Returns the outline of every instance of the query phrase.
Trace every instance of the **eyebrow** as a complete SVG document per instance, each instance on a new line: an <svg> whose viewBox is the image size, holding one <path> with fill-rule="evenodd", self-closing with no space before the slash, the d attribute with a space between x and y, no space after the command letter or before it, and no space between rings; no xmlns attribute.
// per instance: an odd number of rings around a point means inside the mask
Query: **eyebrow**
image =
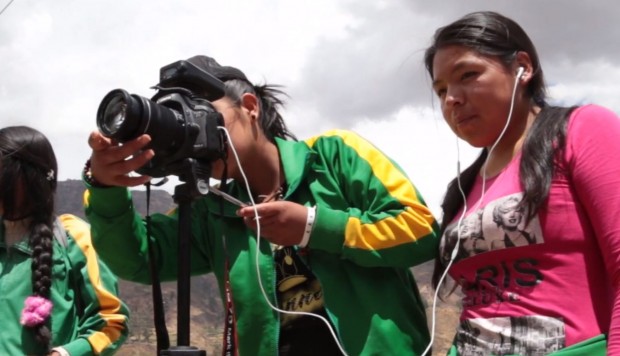
<svg viewBox="0 0 620 356"><path fill-rule="evenodd" d="M469 61L460 61L451 69L450 74L451 74L459 70L463 67L470 63ZM433 88L437 86L436 85L442 82L441 80L434 80L432 84Z"/></svg>

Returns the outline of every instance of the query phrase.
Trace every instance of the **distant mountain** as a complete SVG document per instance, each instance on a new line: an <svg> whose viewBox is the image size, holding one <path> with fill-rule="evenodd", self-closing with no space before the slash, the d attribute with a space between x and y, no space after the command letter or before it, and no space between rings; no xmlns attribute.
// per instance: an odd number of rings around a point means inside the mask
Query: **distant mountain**
<svg viewBox="0 0 620 356"><path fill-rule="evenodd" d="M59 182L57 190L56 205L56 211L60 213L71 213L84 218L83 197L85 189L84 183L80 180L67 180ZM164 213L175 207L172 196L167 191L158 189L152 189L150 201L150 213ZM146 214L146 191L133 190L132 193L134 205L141 214Z"/></svg>
<svg viewBox="0 0 620 356"><path fill-rule="evenodd" d="M191 287L190 328L191 333L190 345L206 351L208 355L221 354L223 319L223 309L217 283L213 275L209 274L192 278ZM156 354L156 339L153 320L153 312L150 286L119 280L121 297L131 309L130 338L117 354L136 356ZM459 313L458 294L446 298L447 302L438 301L436 313L436 332L433 353L438 355L445 354L452 341ZM56 206L59 213L70 213L84 218L83 205L84 184L79 180L59 181ZM177 305L175 282L162 283L162 292L166 314L166 322L170 337L171 345L176 345ZM430 326L434 291L431 286L433 261L412 268L421 293L427 304L428 321ZM175 207L172 197L167 191L155 189L151 191L150 213L164 213ZM134 205L141 214L146 213L146 199L144 191L132 191Z"/></svg>

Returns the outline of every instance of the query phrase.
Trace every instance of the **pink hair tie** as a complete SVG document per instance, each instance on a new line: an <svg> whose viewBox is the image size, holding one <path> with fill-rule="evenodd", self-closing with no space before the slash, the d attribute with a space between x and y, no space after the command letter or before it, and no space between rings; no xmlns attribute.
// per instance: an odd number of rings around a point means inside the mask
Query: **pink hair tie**
<svg viewBox="0 0 620 356"><path fill-rule="evenodd" d="M38 296L28 296L25 301L25 306L22 312L21 320L21 324L26 326L31 327L38 325L44 322L50 315L52 308L52 302L45 298Z"/></svg>

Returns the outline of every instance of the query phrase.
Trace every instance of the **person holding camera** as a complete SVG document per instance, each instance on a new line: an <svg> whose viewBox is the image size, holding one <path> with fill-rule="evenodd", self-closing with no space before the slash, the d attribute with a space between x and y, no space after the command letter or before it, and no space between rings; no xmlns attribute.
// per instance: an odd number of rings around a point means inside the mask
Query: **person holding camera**
<svg viewBox="0 0 620 356"><path fill-rule="evenodd" d="M52 148L46 137L35 129L25 126L13 126L0 129L0 215L2 223L0 227L0 283L2 296L0 300L0 355L44 355L65 356L112 355L127 338L129 313L127 307L118 297L116 278L98 258L91 245L89 225L73 215L65 214L58 216L54 214L54 198L57 185L57 162Z"/></svg>
<svg viewBox="0 0 620 356"><path fill-rule="evenodd" d="M456 135L481 151L479 157L450 183L443 202L442 241L449 238L446 232L456 229L464 236L465 221L473 216L482 216L482 231L492 248L474 255L457 255L451 251L457 247L441 244L449 248L440 254L453 257L448 261L437 259L433 282L438 288L448 272L463 289L462 314L450 354L519 355L599 355L620 353L620 289L618 283L620 268L620 142L620 122L618 115L608 109L595 105L561 107L548 104L542 67L535 46L523 28L513 20L495 12L483 11L468 14L436 31L431 45L425 52L425 63L446 122Z"/></svg>
<svg viewBox="0 0 620 356"><path fill-rule="evenodd" d="M335 130L301 141L296 140L287 127L280 113L282 91L271 85L253 85L239 69L220 65L211 57L195 56L188 60L192 65L222 81L225 95L209 103L221 117L224 149L220 157L210 162L212 177L220 180L220 195L207 194L193 201L191 223L191 265L193 274L215 272L231 325L225 325L225 353L245 355L419 355L429 341L425 310L410 267L432 259L437 251L436 222L419 193L401 168L367 141L352 132ZM88 190L85 209L92 226L93 239L101 256L121 278L150 284L145 221L133 208L127 187L147 183L151 177L128 175L144 166L159 154L148 145L156 138L142 133L120 144L96 130L88 137L92 155L84 176ZM150 218L156 268L162 281L177 278L177 235L178 215L176 211L167 215L155 214ZM209 88L182 82L174 84L191 91L187 96L209 98ZM221 195L231 196L241 202L239 207ZM237 345L230 345L230 340L238 340Z"/></svg>

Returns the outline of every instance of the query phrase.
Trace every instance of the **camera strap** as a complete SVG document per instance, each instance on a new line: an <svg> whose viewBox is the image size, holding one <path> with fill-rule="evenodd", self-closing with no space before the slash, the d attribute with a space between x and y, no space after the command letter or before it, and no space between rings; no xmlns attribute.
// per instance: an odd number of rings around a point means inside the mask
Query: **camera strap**
<svg viewBox="0 0 620 356"><path fill-rule="evenodd" d="M226 303L223 339L223 343L222 356L238 356L238 342L236 322L236 316L234 308L234 304L229 272L230 270L230 260L227 243L227 239L225 234L222 234L222 242L225 258L224 275L225 303ZM223 159L224 171L220 188L222 191L226 191L226 187L228 167L225 159ZM223 211L223 199L220 199L220 211Z"/></svg>
<svg viewBox="0 0 620 356"><path fill-rule="evenodd" d="M151 217L149 212L150 204L150 191L151 184L146 182L146 231L149 261L149 268L151 276L152 296L154 315L154 324L156 333L157 353L160 354L162 350L166 350L170 347L170 343L165 318L165 313L163 305L163 299L159 277L155 262L156 259L153 245L153 241L151 241Z"/></svg>
<svg viewBox="0 0 620 356"><path fill-rule="evenodd" d="M225 289L226 307L225 314L224 341L224 345L222 353L223 356L238 356L238 350L236 321L234 309L234 305L232 295L232 290L229 275L229 260L227 255L225 266L225 284L224 282Z"/></svg>

